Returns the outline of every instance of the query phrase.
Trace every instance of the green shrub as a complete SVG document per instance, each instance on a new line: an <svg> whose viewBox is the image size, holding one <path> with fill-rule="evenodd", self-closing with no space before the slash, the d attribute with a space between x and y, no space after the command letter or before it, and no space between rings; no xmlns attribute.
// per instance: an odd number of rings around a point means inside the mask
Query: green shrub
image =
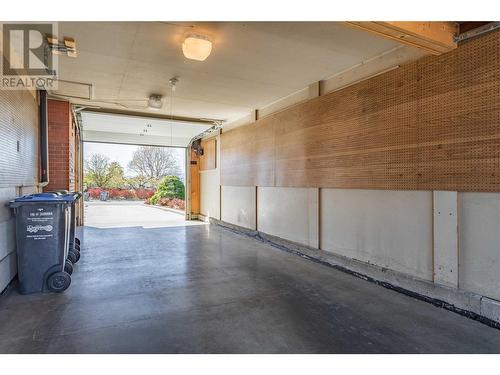
<svg viewBox="0 0 500 375"><path fill-rule="evenodd" d="M161 198L173 198L184 199L185 195L185 188L183 182L176 176L167 176L162 179L157 188L156 192L150 199L150 204L157 204Z"/></svg>

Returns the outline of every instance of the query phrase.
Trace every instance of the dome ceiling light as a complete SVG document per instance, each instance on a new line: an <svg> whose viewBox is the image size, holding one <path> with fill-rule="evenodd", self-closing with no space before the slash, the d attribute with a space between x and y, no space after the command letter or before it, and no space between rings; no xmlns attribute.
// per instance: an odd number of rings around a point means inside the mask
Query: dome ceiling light
<svg viewBox="0 0 500 375"><path fill-rule="evenodd" d="M148 100L148 108L151 109L155 110L159 110L162 108L163 104L162 95L156 94L151 94Z"/></svg>
<svg viewBox="0 0 500 375"><path fill-rule="evenodd" d="M212 42L205 36L197 34L192 34L187 36L182 45L183 54L186 58L199 61L204 61L210 54L212 50Z"/></svg>

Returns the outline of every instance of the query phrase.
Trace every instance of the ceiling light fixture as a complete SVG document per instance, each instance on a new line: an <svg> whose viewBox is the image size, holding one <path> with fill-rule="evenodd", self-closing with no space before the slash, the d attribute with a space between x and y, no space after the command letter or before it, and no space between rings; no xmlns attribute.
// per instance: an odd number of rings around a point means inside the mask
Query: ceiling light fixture
<svg viewBox="0 0 500 375"><path fill-rule="evenodd" d="M151 94L148 100L148 108L150 109L157 110L161 109L163 105L162 96L158 94Z"/></svg>
<svg viewBox="0 0 500 375"><path fill-rule="evenodd" d="M187 36L182 45L183 54L186 58L199 61L204 61L210 54L212 50L212 43L207 37L197 34L192 34Z"/></svg>

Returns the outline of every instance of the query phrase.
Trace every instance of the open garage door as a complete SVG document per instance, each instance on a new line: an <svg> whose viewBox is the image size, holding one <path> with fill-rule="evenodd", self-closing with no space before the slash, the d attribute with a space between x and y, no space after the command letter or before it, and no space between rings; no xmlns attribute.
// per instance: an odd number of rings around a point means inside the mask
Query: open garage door
<svg viewBox="0 0 500 375"><path fill-rule="evenodd" d="M82 139L84 145L85 172L81 179L85 181L85 211L81 213L85 218L85 224L97 226L149 225L154 216L161 216L156 221L162 225L184 225L185 194L181 193L177 196L166 199L157 199L151 196L158 188L162 180L168 176L179 179L177 184L182 185L182 192L188 185L188 170L186 149L193 138L211 127L212 123L191 122L165 118L82 110L79 117L82 130ZM175 211L182 211L182 217L168 213L162 213L152 208L150 204ZM102 178L91 178L91 176L107 176L113 174L105 184ZM131 162L135 167L129 167Z"/></svg>
<svg viewBox="0 0 500 375"><path fill-rule="evenodd" d="M104 113L85 110L81 112L82 134L83 141L109 143L179 147L187 147L191 139L211 127L210 123L189 122L183 121L124 114Z"/></svg>

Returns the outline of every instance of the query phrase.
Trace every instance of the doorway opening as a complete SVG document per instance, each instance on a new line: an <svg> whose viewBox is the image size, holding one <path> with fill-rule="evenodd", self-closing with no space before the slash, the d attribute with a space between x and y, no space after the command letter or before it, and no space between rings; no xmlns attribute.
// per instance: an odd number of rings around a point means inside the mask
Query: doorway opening
<svg viewBox="0 0 500 375"><path fill-rule="evenodd" d="M83 157L84 225L102 228L110 228L132 226L152 227L193 225L198 223L185 220L187 172L186 151L191 139L209 128L210 124L151 117L133 114L122 114L84 110L79 114L82 127Z"/></svg>
<svg viewBox="0 0 500 375"><path fill-rule="evenodd" d="M178 147L144 146L121 144L89 142L84 142L84 186L85 222L87 226L103 227L143 226L147 227L181 225L185 224L185 185L186 181L185 160L185 149Z"/></svg>

